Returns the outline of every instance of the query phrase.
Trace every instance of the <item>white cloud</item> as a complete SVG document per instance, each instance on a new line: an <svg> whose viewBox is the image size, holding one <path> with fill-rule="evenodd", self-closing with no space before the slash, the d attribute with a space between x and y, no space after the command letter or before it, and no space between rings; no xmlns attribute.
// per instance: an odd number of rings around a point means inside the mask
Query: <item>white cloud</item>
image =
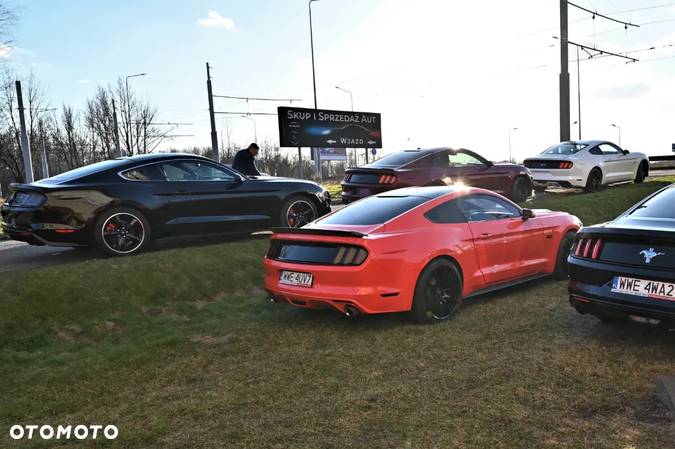
<svg viewBox="0 0 675 449"><path fill-rule="evenodd" d="M80 84L82 85L85 84L89 84L91 81L88 79L81 79L77 81L79 85Z"/></svg>
<svg viewBox="0 0 675 449"><path fill-rule="evenodd" d="M210 10L208 13L207 18L201 18L197 20L198 25L202 27L222 27L229 30L233 29L235 25L233 20L231 18L222 16L220 13L214 10Z"/></svg>
<svg viewBox="0 0 675 449"><path fill-rule="evenodd" d="M12 52L12 47L11 47L7 45L0 45L0 59L5 59L9 57Z"/></svg>

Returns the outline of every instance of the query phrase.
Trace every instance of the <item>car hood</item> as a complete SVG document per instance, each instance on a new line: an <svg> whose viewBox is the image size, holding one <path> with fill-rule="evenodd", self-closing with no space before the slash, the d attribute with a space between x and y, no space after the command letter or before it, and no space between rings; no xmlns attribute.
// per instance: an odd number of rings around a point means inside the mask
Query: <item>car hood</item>
<svg viewBox="0 0 675 449"><path fill-rule="evenodd" d="M314 182L302 179L284 177L280 177L270 176L265 175L263 176L248 176L245 178L249 181L264 183L282 183L286 184L289 183L310 185L315 186L319 186Z"/></svg>

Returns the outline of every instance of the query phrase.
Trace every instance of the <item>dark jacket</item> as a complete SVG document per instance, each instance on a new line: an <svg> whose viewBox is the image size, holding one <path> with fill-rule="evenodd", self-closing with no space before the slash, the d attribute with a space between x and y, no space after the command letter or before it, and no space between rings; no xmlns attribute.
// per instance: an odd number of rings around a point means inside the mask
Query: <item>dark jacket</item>
<svg viewBox="0 0 675 449"><path fill-rule="evenodd" d="M232 164L232 168L245 175L252 176L258 176L262 174L259 171L256 166L254 157L248 149L244 149L237 152L235 156Z"/></svg>

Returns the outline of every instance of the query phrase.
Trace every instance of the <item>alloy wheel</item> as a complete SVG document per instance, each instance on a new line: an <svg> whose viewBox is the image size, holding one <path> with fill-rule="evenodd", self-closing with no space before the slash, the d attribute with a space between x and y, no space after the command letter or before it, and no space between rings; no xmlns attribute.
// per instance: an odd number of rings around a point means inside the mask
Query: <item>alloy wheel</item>
<svg viewBox="0 0 675 449"><path fill-rule="evenodd" d="M289 207L287 213L287 222L289 227L294 228L301 227L315 220L316 216L313 206L308 202L303 200L299 200L292 203Z"/></svg>
<svg viewBox="0 0 675 449"><path fill-rule="evenodd" d="M137 217L129 213L120 213L110 216L104 223L101 232L103 241L108 248L115 253L124 254L128 254L137 250L144 242L146 232L142 221Z"/></svg>
<svg viewBox="0 0 675 449"><path fill-rule="evenodd" d="M456 288L452 281L453 277L452 271L447 267L442 266L433 271L426 286L424 294L427 307L428 314L438 320L443 320L449 317L459 305L460 301Z"/></svg>

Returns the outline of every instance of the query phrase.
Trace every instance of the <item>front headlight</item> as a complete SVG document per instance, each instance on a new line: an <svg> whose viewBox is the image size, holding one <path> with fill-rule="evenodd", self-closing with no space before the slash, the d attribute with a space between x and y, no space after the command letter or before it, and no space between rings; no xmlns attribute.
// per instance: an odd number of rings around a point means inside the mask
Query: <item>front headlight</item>
<svg viewBox="0 0 675 449"><path fill-rule="evenodd" d="M324 201L330 203L331 200L330 193L328 190L324 189L322 189L322 191L318 193L317 192L317 197L318 197L320 201Z"/></svg>

